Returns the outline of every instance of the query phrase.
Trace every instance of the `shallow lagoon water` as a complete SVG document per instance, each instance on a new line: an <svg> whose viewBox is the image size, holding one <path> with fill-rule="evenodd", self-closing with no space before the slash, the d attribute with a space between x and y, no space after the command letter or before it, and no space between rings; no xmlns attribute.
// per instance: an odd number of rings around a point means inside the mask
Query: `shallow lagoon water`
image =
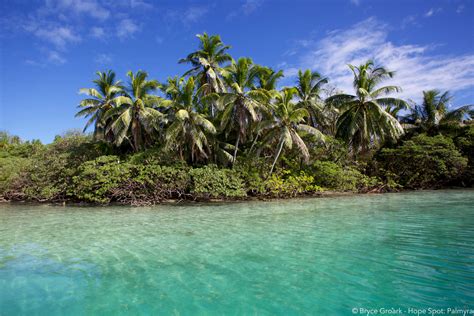
<svg viewBox="0 0 474 316"><path fill-rule="evenodd" d="M123 207L69 207L0 205L0 315L118 315L122 314L227 315L256 314L260 315L351 314L352 308L401 308L405 313L408 308L474 308L474 190L453 190L336 197L330 198L220 204L166 205L139 208Z"/></svg>

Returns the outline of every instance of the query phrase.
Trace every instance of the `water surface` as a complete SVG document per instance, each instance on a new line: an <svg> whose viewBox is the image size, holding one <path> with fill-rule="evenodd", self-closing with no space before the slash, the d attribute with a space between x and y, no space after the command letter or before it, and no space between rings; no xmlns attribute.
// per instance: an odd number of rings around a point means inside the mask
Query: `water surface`
<svg viewBox="0 0 474 316"><path fill-rule="evenodd" d="M0 315L111 315L130 314L227 315L256 314L261 315L350 314L353 308L419 308L474 307L474 190L438 191L263 202L146 207L142 208L118 207L102 207L0 206Z"/></svg>

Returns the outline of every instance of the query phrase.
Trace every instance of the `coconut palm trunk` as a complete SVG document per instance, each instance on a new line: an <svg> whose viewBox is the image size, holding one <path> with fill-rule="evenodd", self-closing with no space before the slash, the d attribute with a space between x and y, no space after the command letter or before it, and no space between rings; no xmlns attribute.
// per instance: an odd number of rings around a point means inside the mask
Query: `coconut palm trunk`
<svg viewBox="0 0 474 316"><path fill-rule="evenodd" d="M235 148L233 156L232 166L233 168L236 160L238 149L239 144L241 135L240 136L240 132L239 131L235 145Z"/></svg>
<svg viewBox="0 0 474 316"><path fill-rule="evenodd" d="M277 162L279 157L281 153L283 148L284 142L282 139L280 142L280 144L279 148L272 165L270 171L269 176L271 175Z"/></svg>

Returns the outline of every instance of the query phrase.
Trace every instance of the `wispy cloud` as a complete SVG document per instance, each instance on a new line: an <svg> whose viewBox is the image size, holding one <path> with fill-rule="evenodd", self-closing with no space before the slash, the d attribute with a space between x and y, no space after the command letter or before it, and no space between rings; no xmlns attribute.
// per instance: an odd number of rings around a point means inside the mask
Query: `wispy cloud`
<svg viewBox="0 0 474 316"><path fill-rule="evenodd" d="M40 49L41 53L33 59L27 59L23 62L26 62L24 63L30 66L39 67L43 68L49 65L61 65L66 64L67 60L63 55L63 53L56 50L47 48L45 47L41 47Z"/></svg>
<svg viewBox="0 0 474 316"><path fill-rule="evenodd" d="M417 20L417 15L409 15L403 19L401 24L401 28L404 29L409 26L418 26L420 25Z"/></svg>
<svg viewBox="0 0 474 316"><path fill-rule="evenodd" d="M105 32L104 28L100 27L92 27L90 32L91 36L95 38L99 38L99 39L104 37L105 36Z"/></svg>
<svg viewBox="0 0 474 316"><path fill-rule="evenodd" d="M126 19L121 20L117 27L116 35L122 40L128 38L133 37L135 33L136 33L140 30L140 26L130 19L126 17Z"/></svg>
<svg viewBox="0 0 474 316"><path fill-rule="evenodd" d="M245 0L245 1L242 6L242 10L245 15L249 15L256 11L259 7L263 4L264 0Z"/></svg>
<svg viewBox="0 0 474 316"><path fill-rule="evenodd" d="M351 3L357 6L360 4L360 0L350 0Z"/></svg>
<svg viewBox="0 0 474 316"><path fill-rule="evenodd" d="M100 54L99 54L94 58L94 62L95 62L101 65L106 65L111 64L113 60L111 55L110 54L102 53Z"/></svg>
<svg viewBox="0 0 474 316"><path fill-rule="evenodd" d="M40 67L42 68L46 66L44 63L31 59L27 59L23 62L26 64L31 66Z"/></svg>
<svg viewBox="0 0 474 316"><path fill-rule="evenodd" d="M48 61L54 64L60 65L66 63L67 60L58 52L53 50L51 51L49 51L47 57Z"/></svg>
<svg viewBox="0 0 474 316"><path fill-rule="evenodd" d="M442 8L431 8L423 15L426 17L431 17L441 12L442 12Z"/></svg>
<svg viewBox="0 0 474 316"><path fill-rule="evenodd" d="M24 59L26 64L35 66L51 64L61 65L67 62L65 56L70 46L79 44L85 37L102 40L114 35L121 40L131 38L139 32L145 22L137 23L138 17L143 18L139 21L145 21L147 13L154 8L152 1L148 0L38 0L36 5L32 5L30 11L22 10L13 11L7 16L0 17L0 37L14 37L21 33L32 35L34 45L37 51L32 53L32 57ZM199 12L188 11L187 19L195 19ZM113 11L114 19L110 19Z"/></svg>
<svg viewBox="0 0 474 316"><path fill-rule="evenodd" d="M184 21L189 23L196 22L208 12L208 9L204 7L191 7L186 10L185 11L183 17Z"/></svg>
<svg viewBox="0 0 474 316"><path fill-rule="evenodd" d="M178 22L182 23L186 25L197 22L209 12L208 7L204 6L192 6L180 11L176 10L168 10L165 15L165 20L173 23Z"/></svg>
<svg viewBox="0 0 474 316"><path fill-rule="evenodd" d="M234 11L229 13L226 18L230 20L236 17L241 14L247 16L253 13L259 9L263 4L265 0L244 0L242 4L238 9Z"/></svg>
<svg viewBox="0 0 474 316"><path fill-rule="evenodd" d="M130 0L130 7L133 9L137 8L142 9L152 9L153 7L153 5L152 4L142 0Z"/></svg>
<svg viewBox="0 0 474 316"><path fill-rule="evenodd" d="M67 14L83 15L87 15L94 18L101 20L107 19L110 15L110 11L107 9L96 0L47 0L45 6L41 10L46 13L53 12L63 12Z"/></svg>
<svg viewBox="0 0 474 316"><path fill-rule="evenodd" d="M474 55L447 56L434 54L434 46L406 45L396 45L388 40L388 26L372 17L355 25L346 30L337 30L328 33L326 37L319 41L314 41L302 51L299 52L300 60L298 64L288 65L285 72L287 77L295 75L298 68L308 68L319 71L330 78L331 84L346 92L352 91L352 76L347 64L359 65L369 59L373 59L376 63L380 63L389 69L397 72L391 83L401 86L403 90L401 97L418 100L423 90L436 88L446 90L457 91L474 87Z"/></svg>
<svg viewBox="0 0 474 316"><path fill-rule="evenodd" d="M459 5L456 10L456 13L460 14L461 13L464 11L465 7L464 5Z"/></svg>
<svg viewBox="0 0 474 316"><path fill-rule="evenodd" d="M70 27L62 26L55 26L57 27L43 28L38 28L33 31L34 35L48 42L53 44L57 49L64 50L67 44L72 43L78 43L81 39L80 35L76 34Z"/></svg>

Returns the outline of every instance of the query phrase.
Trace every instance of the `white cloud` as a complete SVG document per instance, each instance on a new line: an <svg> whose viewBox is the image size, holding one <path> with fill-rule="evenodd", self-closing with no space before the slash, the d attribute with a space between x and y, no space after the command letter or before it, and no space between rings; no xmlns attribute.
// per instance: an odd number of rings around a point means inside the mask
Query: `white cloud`
<svg viewBox="0 0 474 316"><path fill-rule="evenodd" d="M181 22L186 25L197 22L210 11L206 6L192 6L180 11L174 10L168 10L165 15L165 19L169 23Z"/></svg>
<svg viewBox="0 0 474 316"><path fill-rule="evenodd" d="M58 52L56 51L49 51L48 54L47 58L49 62L55 64L60 65L66 63L67 60Z"/></svg>
<svg viewBox="0 0 474 316"><path fill-rule="evenodd" d="M140 30L140 29L139 25L138 25L130 19L127 18L122 20L117 27L117 36L121 39L125 39L131 37Z"/></svg>
<svg viewBox="0 0 474 316"><path fill-rule="evenodd" d="M262 0L246 0L242 6L242 10L246 16L254 12L262 5L264 1Z"/></svg>
<svg viewBox="0 0 474 316"><path fill-rule="evenodd" d="M350 0L351 3L357 6L360 4L360 0Z"/></svg>
<svg viewBox="0 0 474 316"><path fill-rule="evenodd" d="M459 5L456 10L456 13L460 14L461 13L464 11L465 7L464 5Z"/></svg>
<svg viewBox="0 0 474 316"><path fill-rule="evenodd" d="M184 13L182 18L184 23L191 23L196 22L208 12L208 9L204 7L191 7L187 9L186 9Z"/></svg>
<svg viewBox="0 0 474 316"><path fill-rule="evenodd" d="M27 59L23 62L28 65L37 67L41 67L42 68L46 66L45 64L35 60L29 59Z"/></svg>
<svg viewBox="0 0 474 316"><path fill-rule="evenodd" d="M153 7L153 5L145 1L139 0L131 0L130 3L130 7L133 9L137 8L142 9L152 9Z"/></svg>
<svg viewBox="0 0 474 316"><path fill-rule="evenodd" d="M104 37L105 36L105 32L103 28L101 27L92 27L90 33L92 37L99 38L99 39Z"/></svg>
<svg viewBox="0 0 474 316"><path fill-rule="evenodd" d="M436 14L441 12L443 10L440 8L429 8L431 9L427 11L424 16L426 17L430 17L436 15Z"/></svg>
<svg viewBox="0 0 474 316"><path fill-rule="evenodd" d="M261 7L264 2L264 0L245 0L241 6L236 10L232 12L229 13L225 19L230 20L240 15L244 14L243 15L247 16L253 13L259 8Z"/></svg>
<svg viewBox="0 0 474 316"><path fill-rule="evenodd" d="M66 58L64 58L60 52L54 50L50 50L46 48L41 49L42 53L38 59L27 59L24 61L26 65L33 66L43 68L50 64L59 65L65 64L67 62Z"/></svg>
<svg viewBox="0 0 474 316"><path fill-rule="evenodd" d="M94 18L101 20L105 20L110 16L110 12L96 0L46 0L46 7L42 10L48 11L52 11L63 12L67 14L72 13L78 15L87 15Z"/></svg>
<svg viewBox="0 0 474 316"><path fill-rule="evenodd" d="M295 65L288 65L285 73L287 77L296 75L297 68L308 68L316 70L329 77L331 84L347 92L352 92L352 74L346 64L360 65L370 58L391 70L397 71L395 77L388 83L402 86L403 92L397 96L416 100L420 98L422 91L435 88L445 90L457 91L474 87L474 55L449 56L441 55L433 55L434 46L406 45L396 45L388 40L388 26L373 18L371 18L353 26L346 30L338 30L330 32L326 37L319 41L315 41L300 54L300 62Z"/></svg>
<svg viewBox="0 0 474 316"><path fill-rule="evenodd" d="M103 53L99 54L94 58L94 60L95 62L99 64L104 65L112 63L112 59L113 60L111 55Z"/></svg>
<svg viewBox="0 0 474 316"><path fill-rule="evenodd" d="M415 15L409 15L403 19L401 24L401 28L404 29L409 26L419 26L419 24L417 21L417 16Z"/></svg>
<svg viewBox="0 0 474 316"><path fill-rule="evenodd" d="M38 28L33 31L33 34L39 38L51 43L56 46L56 48L61 50L65 49L66 45L70 43L76 43L80 41L81 37L73 31L70 27L60 26L45 28Z"/></svg>
<svg viewBox="0 0 474 316"><path fill-rule="evenodd" d="M0 36L15 36L19 33L26 33L34 36L32 55L24 60L27 65L41 66L53 63L62 64L66 62L66 53L71 45L80 43L84 37L106 40L108 35L114 35L122 40L136 35L141 29L143 24L135 22L149 13L153 8L153 1L147 0L37 0L38 4L30 6L30 10L17 10L4 17L0 17ZM189 12L189 18L193 18L195 12ZM113 11L114 20L110 19Z"/></svg>

